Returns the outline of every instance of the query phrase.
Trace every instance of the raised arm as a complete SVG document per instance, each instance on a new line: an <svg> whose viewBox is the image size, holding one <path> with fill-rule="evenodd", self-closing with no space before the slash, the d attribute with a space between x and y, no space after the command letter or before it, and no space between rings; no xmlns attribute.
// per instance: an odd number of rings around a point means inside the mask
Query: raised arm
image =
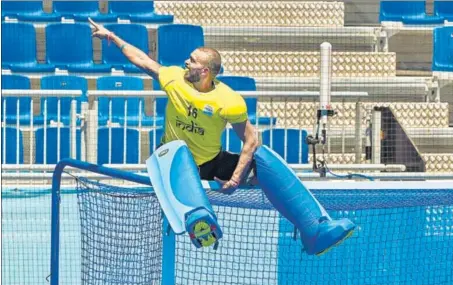
<svg viewBox="0 0 453 285"><path fill-rule="evenodd" d="M94 30L92 36L97 37L101 39L106 39L113 42L122 52L128 59L132 63L150 75L155 79L158 79L159 71L161 65L156 62L150 58L147 54L134 46L126 42L112 32L107 29L101 25L96 23L92 19L88 18L89 23L94 27Z"/></svg>

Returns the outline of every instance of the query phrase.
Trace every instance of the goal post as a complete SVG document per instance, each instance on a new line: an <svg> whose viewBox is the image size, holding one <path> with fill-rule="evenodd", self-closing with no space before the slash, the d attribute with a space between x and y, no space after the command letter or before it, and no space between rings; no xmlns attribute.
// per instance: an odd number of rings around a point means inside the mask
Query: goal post
<svg viewBox="0 0 453 285"><path fill-rule="evenodd" d="M261 189L242 188L229 195L214 190L214 184L203 181L203 186L226 234L217 250L210 248L195 248L187 235L175 235L169 228L147 176L69 159L60 162L55 169L52 182L51 285L65 284L138 284L199 284L222 283L247 285L270 284L365 284L414 283L438 285L453 283L453 191L451 182L418 181L414 182L377 181L371 182L338 182L326 181L306 182L307 186L334 219L348 218L358 225L357 232L349 241L320 257L307 255L299 238L294 238L294 226L276 211ZM63 170L68 166L84 171L70 173L77 176L75 192L72 185L61 185ZM93 173L104 175L114 183L101 183Z"/></svg>
<svg viewBox="0 0 453 285"><path fill-rule="evenodd" d="M151 186L150 179L146 176L144 176L133 173L106 167L68 158L61 160L56 166L52 178L52 193L51 202L52 206L51 215L51 275L51 285L55 285L59 284L59 260L60 238L60 203L61 199L60 195L61 179L64 170L67 166L94 173L105 175L110 177L122 179L144 185Z"/></svg>

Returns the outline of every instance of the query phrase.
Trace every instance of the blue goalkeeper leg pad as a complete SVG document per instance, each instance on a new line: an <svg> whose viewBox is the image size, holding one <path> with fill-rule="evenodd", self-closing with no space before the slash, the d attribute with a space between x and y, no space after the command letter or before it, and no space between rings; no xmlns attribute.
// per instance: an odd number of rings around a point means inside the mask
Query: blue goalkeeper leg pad
<svg viewBox="0 0 453 285"><path fill-rule="evenodd" d="M177 140L163 145L156 150L151 157L147 159L146 163L148 174L162 209L173 231L177 234L181 234L188 232L192 242L196 247L209 246L213 244L217 245L220 238L222 238L222 232L217 222L217 218L204 190L202 186L197 166L186 144L182 141Z"/></svg>
<svg viewBox="0 0 453 285"><path fill-rule="evenodd" d="M260 146L254 155L256 162L256 173L259 184L269 200L280 213L286 218L299 230L305 250L309 255L319 255L324 253L351 235L356 226L348 219L332 220L331 218L322 206L300 180L295 173L279 155L266 146Z"/></svg>

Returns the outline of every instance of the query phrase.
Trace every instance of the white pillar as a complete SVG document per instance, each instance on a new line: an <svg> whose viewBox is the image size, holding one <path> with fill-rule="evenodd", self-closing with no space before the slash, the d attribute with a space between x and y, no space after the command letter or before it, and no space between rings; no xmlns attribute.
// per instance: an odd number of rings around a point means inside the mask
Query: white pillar
<svg viewBox="0 0 453 285"><path fill-rule="evenodd" d="M97 98L91 103L90 101L90 107L87 111L87 118L86 122L87 124L85 141L86 147L86 158L87 162L93 163L97 163L97 150L98 152L97 145L98 139L97 135L98 125L98 100Z"/></svg>
<svg viewBox="0 0 453 285"><path fill-rule="evenodd" d="M355 163L357 164L361 164L362 148L362 105L360 102L356 102L356 106L355 135Z"/></svg>
<svg viewBox="0 0 453 285"><path fill-rule="evenodd" d="M375 164L380 164L381 162L381 111L379 110L373 110L372 113L372 163Z"/></svg>

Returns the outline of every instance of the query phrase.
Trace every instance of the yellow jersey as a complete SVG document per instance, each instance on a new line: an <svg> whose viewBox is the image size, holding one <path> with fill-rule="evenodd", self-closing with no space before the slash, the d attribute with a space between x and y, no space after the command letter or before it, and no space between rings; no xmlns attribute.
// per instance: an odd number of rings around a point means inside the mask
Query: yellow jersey
<svg viewBox="0 0 453 285"><path fill-rule="evenodd" d="M221 151L221 137L227 122L233 124L243 122L247 120L247 108L244 100L241 96L226 85L218 80L214 80L215 87L212 91L204 93L196 90L191 83L184 79L185 70L179 67L173 66L168 67L161 67L159 70L159 82L162 89L167 93L169 100L166 108L165 121L165 131L162 142L167 143L174 140L181 140L185 141L193 156L197 165L200 165L213 159Z"/></svg>

